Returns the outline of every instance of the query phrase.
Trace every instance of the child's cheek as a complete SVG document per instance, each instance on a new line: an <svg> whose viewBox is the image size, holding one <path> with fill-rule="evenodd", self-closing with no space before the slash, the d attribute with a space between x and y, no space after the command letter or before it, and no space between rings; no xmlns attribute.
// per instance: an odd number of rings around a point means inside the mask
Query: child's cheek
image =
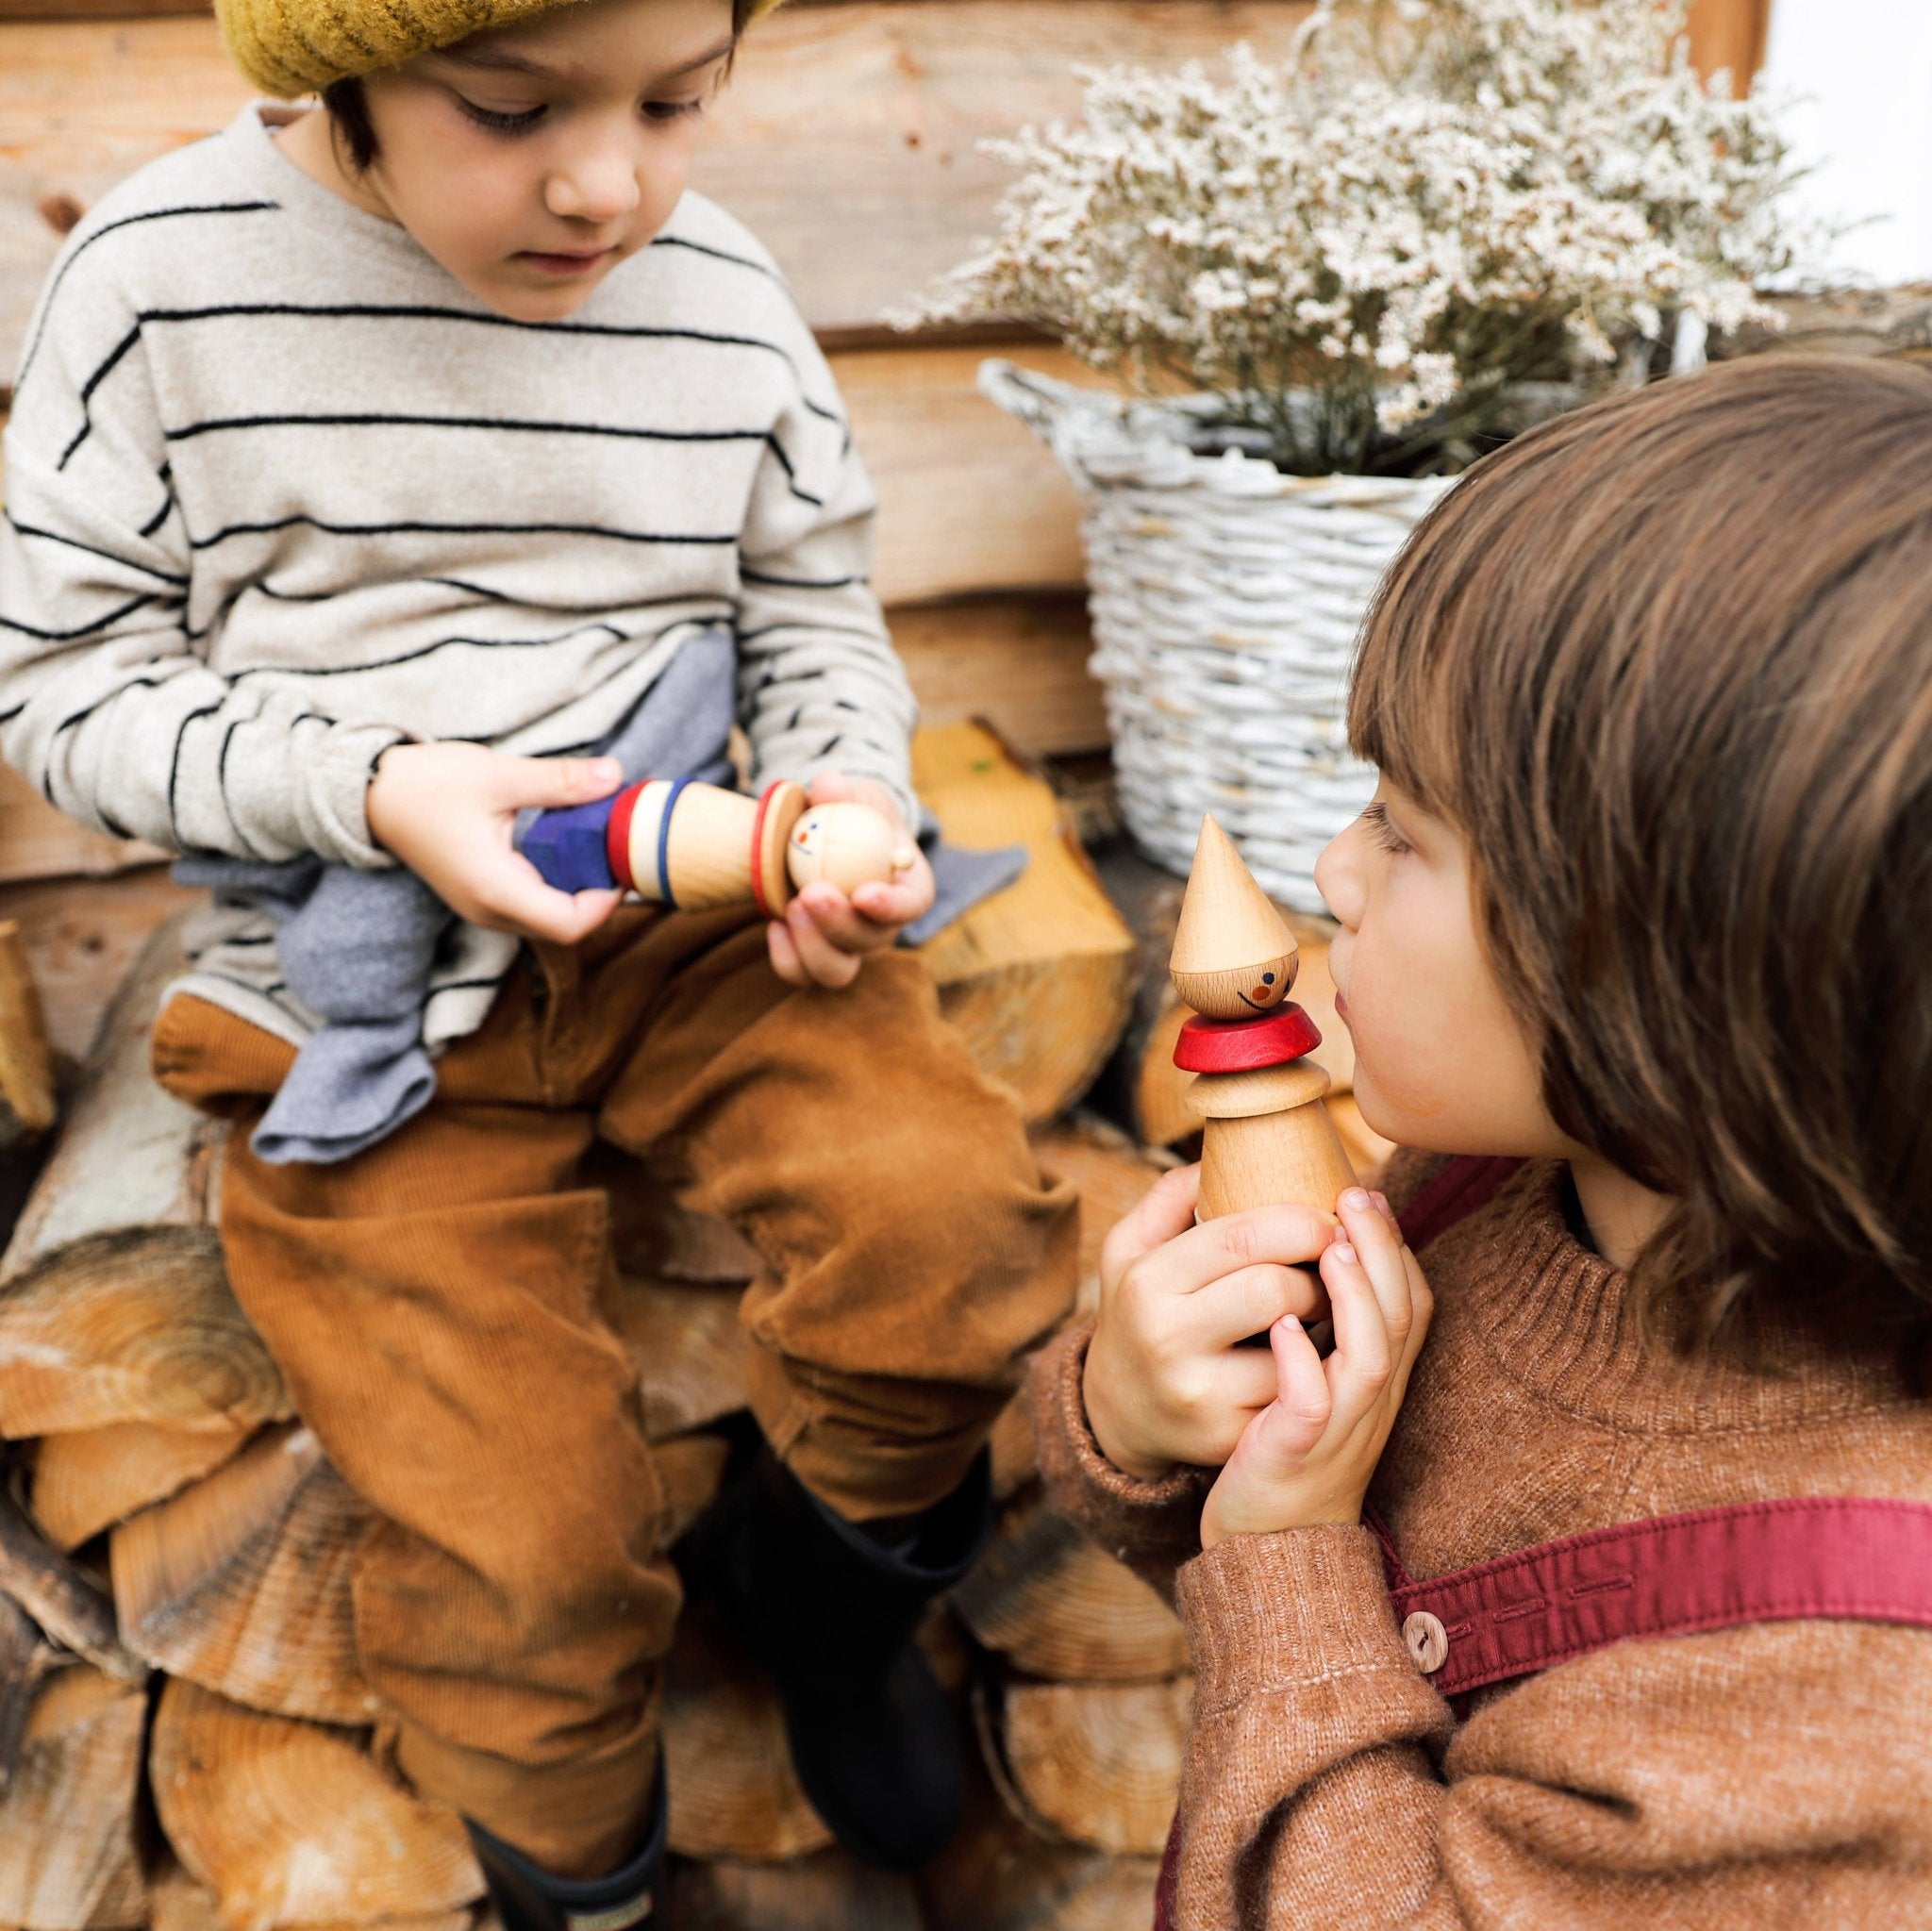
<svg viewBox="0 0 1932 1931"><path fill-rule="evenodd" d="M1442 1090L1441 1056L1443 1031L1395 982L1357 951L1348 981L1344 1014L1355 1047L1355 1095L1367 1122L1377 1131L1398 1140L1414 1139L1413 1124L1404 1132L1404 1124L1432 1122L1447 1111L1453 1101Z"/></svg>

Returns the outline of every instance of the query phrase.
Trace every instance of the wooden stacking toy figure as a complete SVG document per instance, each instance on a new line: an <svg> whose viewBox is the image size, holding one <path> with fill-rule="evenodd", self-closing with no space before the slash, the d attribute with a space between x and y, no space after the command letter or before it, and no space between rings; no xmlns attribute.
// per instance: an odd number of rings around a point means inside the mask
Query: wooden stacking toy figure
<svg viewBox="0 0 1932 1931"><path fill-rule="evenodd" d="M520 847L548 883L562 891L619 888L679 909L709 909L752 903L765 918L780 917L796 891L823 879L849 893L863 882L888 882L917 860L916 848L871 807L849 801L811 805L798 784L779 780L756 797L696 781L654 779L632 785L595 804L539 813Z"/></svg>
<svg viewBox="0 0 1932 1931"><path fill-rule="evenodd" d="M1330 1085L1329 1075L1306 1057L1322 1037L1304 1008L1288 1000L1299 964L1297 941L1212 815L1204 819L1170 961L1170 974L1180 998L1199 1015L1184 1024L1174 1054L1176 1066L1195 1074L1189 1099L1206 1122L1198 1213L1203 1220L1268 1204L1300 1203L1332 1213L1339 1194L1357 1180L1323 1099Z"/></svg>

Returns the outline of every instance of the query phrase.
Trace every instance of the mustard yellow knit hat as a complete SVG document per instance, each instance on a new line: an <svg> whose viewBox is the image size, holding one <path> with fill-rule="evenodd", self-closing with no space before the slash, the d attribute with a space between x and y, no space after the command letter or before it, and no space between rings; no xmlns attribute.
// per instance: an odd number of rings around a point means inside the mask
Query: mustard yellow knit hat
<svg viewBox="0 0 1932 1931"><path fill-rule="evenodd" d="M272 96L292 98L318 91L335 81L401 64L422 53L454 43L478 32L509 25L575 0L215 0L215 8L229 52L251 83ZM772 11L783 0L753 0L751 17Z"/></svg>

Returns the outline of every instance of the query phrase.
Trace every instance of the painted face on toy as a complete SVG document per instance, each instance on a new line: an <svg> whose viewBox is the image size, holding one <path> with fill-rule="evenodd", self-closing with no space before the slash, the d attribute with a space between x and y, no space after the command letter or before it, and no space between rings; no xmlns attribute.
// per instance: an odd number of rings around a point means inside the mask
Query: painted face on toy
<svg viewBox="0 0 1932 1931"><path fill-rule="evenodd" d="M1196 972L1174 971L1171 976L1182 1000L1205 1017L1226 1021L1239 1020L1273 1011L1288 998L1297 974L1298 953L1276 954L1257 965Z"/></svg>

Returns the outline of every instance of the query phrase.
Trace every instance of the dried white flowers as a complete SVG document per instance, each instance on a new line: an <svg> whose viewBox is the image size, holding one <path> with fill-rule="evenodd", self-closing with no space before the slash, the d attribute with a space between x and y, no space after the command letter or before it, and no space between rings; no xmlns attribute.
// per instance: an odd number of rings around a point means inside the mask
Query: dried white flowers
<svg viewBox="0 0 1932 1931"><path fill-rule="evenodd" d="M1002 232L906 321L1018 317L1050 327L1087 361L1158 392L1181 384L1219 397L1220 418L1290 471L1422 474L1461 467L1521 411L1525 385L1604 382L1622 356L1633 365L1678 311L1722 330L1768 316L1755 284L1791 268L1807 247L1777 204L1791 169L1768 107L1695 75L1681 42L1687 0L1321 0L1284 72L1235 48L1224 80L1192 65L1174 75L1089 71L1084 124L1026 132L992 150L1025 173L1001 207Z"/></svg>

